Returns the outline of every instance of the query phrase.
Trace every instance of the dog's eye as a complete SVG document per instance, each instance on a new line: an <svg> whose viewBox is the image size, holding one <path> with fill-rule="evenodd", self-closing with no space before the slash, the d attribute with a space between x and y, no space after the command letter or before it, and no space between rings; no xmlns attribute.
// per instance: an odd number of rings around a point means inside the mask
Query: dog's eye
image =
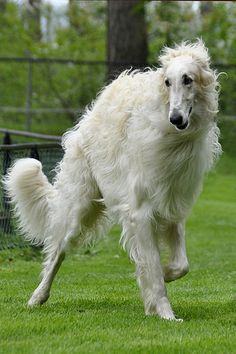
<svg viewBox="0 0 236 354"><path fill-rule="evenodd" d="M170 87L170 82L167 78L165 81L165 85L168 87Z"/></svg>
<svg viewBox="0 0 236 354"><path fill-rule="evenodd" d="M185 75L183 77L183 84L186 85L190 85L193 81L189 76Z"/></svg>

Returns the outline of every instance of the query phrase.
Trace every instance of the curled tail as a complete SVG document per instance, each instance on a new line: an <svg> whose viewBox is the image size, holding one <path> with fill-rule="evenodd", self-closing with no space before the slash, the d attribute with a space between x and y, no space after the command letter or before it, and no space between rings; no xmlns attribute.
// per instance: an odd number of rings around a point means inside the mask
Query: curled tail
<svg viewBox="0 0 236 354"><path fill-rule="evenodd" d="M48 201L53 192L53 188L42 171L42 165L38 160L31 158L25 158L17 161L9 171L3 180L4 186L7 193L15 207L14 209L19 221L19 228L25 235L27 239L36 243L43 243L47 236L49 209Z"/></svg>

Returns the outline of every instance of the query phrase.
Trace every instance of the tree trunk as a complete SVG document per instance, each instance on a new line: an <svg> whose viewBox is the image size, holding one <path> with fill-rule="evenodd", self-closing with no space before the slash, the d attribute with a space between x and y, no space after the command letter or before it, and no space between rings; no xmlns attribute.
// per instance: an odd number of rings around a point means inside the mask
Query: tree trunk
<svg viewBox="0 0 236 354"><path fill-rule="evenodd" d="M69 0L68 5L68 14L70 26L73 28L73 27L77 30L79 26L78 19L78 4L76 0Z"/></svg>
<svg viewBox="0 0 236 354"><path fill-rule="evenodd" d="M0 12L3 13L4 12L6 8L7 0L0 0Z"/></svg>
<svg viewBox="0 0 236 354"><path fill-rule="evenodd" d="M209 14L213 9L213 3L210 1L201 1L200 4L200 9L201 15L204 15L202 16Z"/></svg>
<svg viewBox="0 0 236 354"><path fill-rule="evenodd" d="M108 70L108 79L110 80L117 76L123 70L131 67L138 68L146 66L148 50L147 47L147 36L145 18L144 2L139 0L108 0L108 39L107 48Z"/></svg>
<svg viewBox="0 0 236 354"><path fill-rule="evenodd" d="M28 0L27 15L27 17L28 29L32 38L36 41L40 41L42 36L41 29L41 22L40 24L41 16L41 9L42 1L40 0Z"/></svg>

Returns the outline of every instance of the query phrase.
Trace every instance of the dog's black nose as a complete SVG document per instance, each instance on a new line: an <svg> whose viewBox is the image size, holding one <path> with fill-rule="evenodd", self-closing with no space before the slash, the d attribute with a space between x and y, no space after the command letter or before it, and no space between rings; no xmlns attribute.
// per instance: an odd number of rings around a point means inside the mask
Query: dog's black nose
<svg viewBox="0 0 236 354"><path fill-rule="evenodd" d="M173 112L171 116L170 117L170 121L173 125L177 126L181 126L183 123L183 117L180 113L176 112Z"/></svg>

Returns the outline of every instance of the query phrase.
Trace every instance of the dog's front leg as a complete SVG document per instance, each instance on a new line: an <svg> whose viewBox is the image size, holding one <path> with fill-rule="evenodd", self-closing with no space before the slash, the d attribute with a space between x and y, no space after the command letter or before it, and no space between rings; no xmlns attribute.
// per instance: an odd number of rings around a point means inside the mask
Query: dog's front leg
<svg viewBox="0 0 236 354"><path fill-rule="evenodd" d="M158 314L162 319L176 320L175 316L173 312L167 296L162 269L160 261L160 257L158 247L154 235L152 222L150 217L150 213L146 204L132 213L130 220L131 234L133 235L132 242L136 244L131 246L132 252L131 256L134 260L136 264L137 276L138 284L139 284L144 301L145 313L149 315L153 315Z"/></svg>
<svg viewBox="0 0 236 354"><path fill-rule="evenodd" d="M170 259L170 263L164 267L164 278L166 282L172 281L182 277L188 273L189 269L187 255L186 256L185 236L184 223L177 224L170 224L167 230L166 235L166 239L169 245L171 254Z"/></svg>

